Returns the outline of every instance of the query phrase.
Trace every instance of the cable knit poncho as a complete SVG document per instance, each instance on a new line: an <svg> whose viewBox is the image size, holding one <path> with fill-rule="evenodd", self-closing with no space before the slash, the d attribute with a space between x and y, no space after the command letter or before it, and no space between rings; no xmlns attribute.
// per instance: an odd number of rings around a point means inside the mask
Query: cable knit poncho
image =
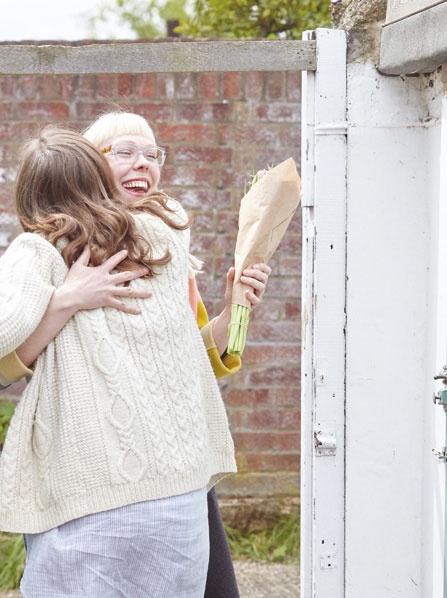
<svg viewBox="0 0 447 598"><path fill-rule="evenodd" d="M111 308L78 311L38 358L34 373L21 398L11 422L0 461L0 530L30 533L41 532L78 517L140 501L176 495L206 486L210 487L225 475L236 470L233 444L222 399L198 328L188 301L188 273L189 231L175 231L152 215L137 215L138 231L162 254L168 248L173 258L154 278L133 280L131 285L148 287L153 295L150 299L137 300L142 315L130 315ZM67 268L58 250L38 234L23 233L15 239L0 259L0 357L8 354L31 334L42 318L55 288L63 282ZM184 214L178 206L178 218Z"/></svg>

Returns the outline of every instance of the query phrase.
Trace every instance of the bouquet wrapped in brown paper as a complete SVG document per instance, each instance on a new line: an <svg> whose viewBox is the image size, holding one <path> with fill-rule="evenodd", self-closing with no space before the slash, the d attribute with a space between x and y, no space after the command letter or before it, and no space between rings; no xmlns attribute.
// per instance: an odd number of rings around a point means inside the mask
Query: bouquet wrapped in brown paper
<svg viewBox="0 0 447 598"><path fill-rule="evenodd" d="M241 201L239 216L239 225L235 251L235 282L233 287L231 321L229 327L229 340L227 352L233 355L241 355L245 347L246 337L249 319L250 304L246 296L246 291L248 287L239 281L243 270L257 263L263 262L267 263L277 248L300 202L301 194L301 181L293 159L289 158L283 162L269 169L261 177L255 177L248 191Z"/></svg>

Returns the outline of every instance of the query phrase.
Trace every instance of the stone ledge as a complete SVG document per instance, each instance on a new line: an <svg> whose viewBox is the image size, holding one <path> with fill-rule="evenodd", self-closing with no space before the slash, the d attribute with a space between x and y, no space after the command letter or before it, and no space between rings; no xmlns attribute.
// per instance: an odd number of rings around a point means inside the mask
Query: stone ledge
<svg viewBox="0 0 447 598"><path fill-rule="evenodd" d="M250 472L238 473L225 479L217 485L217 490L218 496L222 498L243 497L258 497L262 498L284 496L299 496L300 492L300 477L298 472L286 471L288 472Z"/></svg>
<svg viewBox="0 0 447 598"><path fill-rule="evenodd" d="M447 3L443 3L422 12L384 26L382 33L380 53L379 69L383 74L394 75L406 75L432 72L447 61Z"/></svg>

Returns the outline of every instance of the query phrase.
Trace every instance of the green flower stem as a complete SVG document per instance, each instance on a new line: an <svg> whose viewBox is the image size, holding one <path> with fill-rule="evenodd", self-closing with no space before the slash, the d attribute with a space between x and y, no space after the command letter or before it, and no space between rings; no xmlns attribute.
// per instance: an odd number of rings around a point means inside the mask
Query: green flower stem
<svg viewBox="0 0 447 598"><path fill-rule="evenodd" d="M237 304L232 304L230 323L228 329L229 341L228 343L227 354L239 356L242 354L245 347L249 320L250 308Z"/></svg>

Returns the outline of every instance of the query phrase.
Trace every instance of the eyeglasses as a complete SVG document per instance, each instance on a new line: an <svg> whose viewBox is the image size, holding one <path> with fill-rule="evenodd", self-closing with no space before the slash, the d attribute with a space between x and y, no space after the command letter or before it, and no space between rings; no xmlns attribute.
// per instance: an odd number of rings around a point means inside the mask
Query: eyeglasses
<svg viewBox="0 0 447 598"><path fill-rule="evenodd" d="M142 154L147 161L152 162L156 162L160 167L164 164L166 156L166 151L164 148L153 146L138 147L132 144L123 144L119 143L117 144L113 144L106 147L101 150L103 154L111 153L119 162L133 164L137 161L139 155Z"/></svg>

